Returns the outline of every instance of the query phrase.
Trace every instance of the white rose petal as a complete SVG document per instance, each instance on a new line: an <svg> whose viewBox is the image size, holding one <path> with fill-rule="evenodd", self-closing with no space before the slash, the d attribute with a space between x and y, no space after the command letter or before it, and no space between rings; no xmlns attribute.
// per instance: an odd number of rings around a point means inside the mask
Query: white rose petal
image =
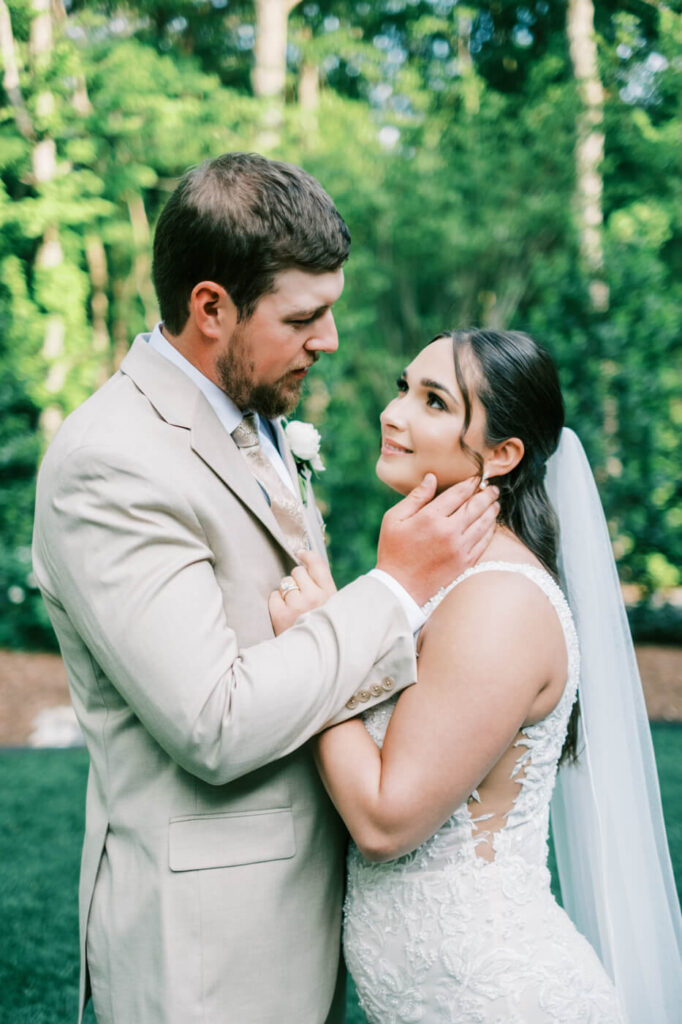
<svg viewBox="0 0 682 1024"><path fill-rule="evenodd" d="M299 421L290 421L285 428L285 435L293 455L301 460L310 461L313 468L317 468L314 463L314 459L319 462L319 451L321 439L319 432L312 424Z"/></svg>

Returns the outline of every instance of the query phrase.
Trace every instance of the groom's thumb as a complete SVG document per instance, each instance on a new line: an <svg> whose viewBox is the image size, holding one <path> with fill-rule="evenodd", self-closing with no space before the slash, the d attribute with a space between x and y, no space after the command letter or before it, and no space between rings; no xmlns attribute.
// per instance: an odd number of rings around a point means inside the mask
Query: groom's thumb
<svg viewBox="0 0 682 1024"><path fill-rule="evenodd" d="M413 490L408 493L404 499L395 506L395 510L398 519L403 520L411 517L432 500L435 495L437 486L437 479L434 473L427 473L419 484Z"/></svg>

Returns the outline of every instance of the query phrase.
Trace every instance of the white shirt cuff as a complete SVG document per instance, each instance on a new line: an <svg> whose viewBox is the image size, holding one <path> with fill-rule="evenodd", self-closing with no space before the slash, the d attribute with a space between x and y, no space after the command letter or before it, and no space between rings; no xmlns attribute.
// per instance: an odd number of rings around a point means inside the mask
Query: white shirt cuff
<svg viewBox="0 0 682 1024"><path fill-rule="evenodd" d="M416 633L424 624L426 617L422 610L402 585L389 574L382 570L376 568L369 571L368 575L378 579L389 588L399 601L405 613L412 632Z"/></svg>

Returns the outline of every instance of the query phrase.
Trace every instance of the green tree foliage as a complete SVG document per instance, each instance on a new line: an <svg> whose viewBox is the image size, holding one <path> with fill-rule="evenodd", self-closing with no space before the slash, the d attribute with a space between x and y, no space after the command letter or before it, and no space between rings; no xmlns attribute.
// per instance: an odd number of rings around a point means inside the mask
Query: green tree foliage
<svg viewBox="0 0 682 1024"><path fill-rule="evenodd" d="M351 227L353 248L338 314L341 348L313 374L300 414L317 422L324 435L328 469L319 481L339 581L371 567L381 515L393 497L374 477L379 412L393 392L393 380L420 345L442 329L474 323L528 329L551 350L560 366L570 424L582 434L603 495L623 579L651 592L678 586L682 552L679 435L682 418L679 318L682 259L682 108L682 17L665 3L607 0L595 9L601 75L605 91L604 242L609 310L593 311L574 212L576 123L580 101L566 44L566 4L553 0L457 2L450 0L303 0L290 14L284 116L272 155L300 163L322 180ZM30 572L31 510L38 457L57 422L114 370L135 334L153 325L157 310L150 282L150 238L158 212L185 167L225 150L262 148L264 107L252 94L256 9L248 0L186 0L52 3L52 42L38 54L32 33L37 15L35 0L8 0L12 54L3 35L0 99L0 447L0 644L46 645L51 638ZM52 171L41 177L39 157L53 153Z"/></svg>

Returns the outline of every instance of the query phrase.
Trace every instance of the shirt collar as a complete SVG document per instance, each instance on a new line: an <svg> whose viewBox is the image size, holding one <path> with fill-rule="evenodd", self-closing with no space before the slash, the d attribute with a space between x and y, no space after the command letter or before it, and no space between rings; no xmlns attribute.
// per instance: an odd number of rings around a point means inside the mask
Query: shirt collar
<svg viewBox="0 0 682 1024"><path fill-rule="evenodd" d="M164 336L161 330L161 323L157 323L149 337L150 346L185 373L202 392L206 398L224 427L230 434L240 423L244 414L236 405L231 398L180 353Z"/></svg>

